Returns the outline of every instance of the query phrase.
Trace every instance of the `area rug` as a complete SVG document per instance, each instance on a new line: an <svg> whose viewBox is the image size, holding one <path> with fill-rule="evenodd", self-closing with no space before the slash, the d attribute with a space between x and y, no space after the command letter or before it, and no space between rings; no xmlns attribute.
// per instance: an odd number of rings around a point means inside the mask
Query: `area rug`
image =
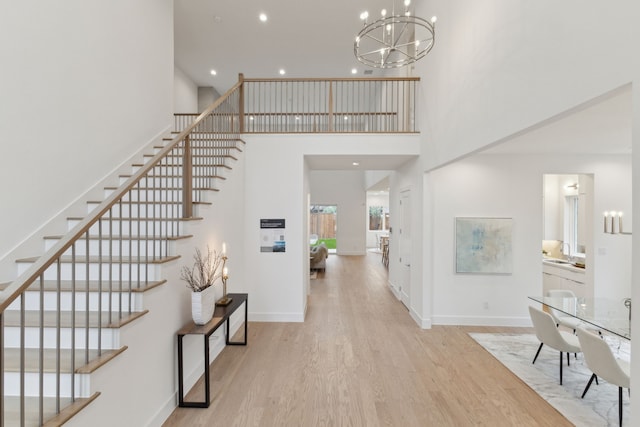
<svg viewBox="0 0 640 427"><path fill-rule="evenodd" d="M601 380L599 385L593 383L584 399L580 398L592 372L587 367L582 355L578 352L578 360L571 356L571 366L566 367L566 357L563 369L563 386L559 385L559 352L544 345L535 364L531 364L540 343L534 334L500 334L470 333L469 335L485 349L574 424L579 427L586 426L618 426L618 387ZM605 337L617 357L628 361L630 354L630 342L610 337ZM624 390L623 399L623 425L630 425L630 407L628 390Z"/></svg>

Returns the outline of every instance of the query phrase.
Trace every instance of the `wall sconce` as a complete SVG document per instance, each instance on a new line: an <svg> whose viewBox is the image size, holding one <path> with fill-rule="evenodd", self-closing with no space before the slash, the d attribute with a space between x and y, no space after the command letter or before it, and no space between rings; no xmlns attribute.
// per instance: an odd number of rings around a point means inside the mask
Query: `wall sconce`
<svg viewBox="0 0 640 427"><path fill-rule="evenodd" d="M623 212L609 211L611 212L604 212L604 233L617 234L632 234L623 232L623 223L622 219L623 215Z"/></svg>

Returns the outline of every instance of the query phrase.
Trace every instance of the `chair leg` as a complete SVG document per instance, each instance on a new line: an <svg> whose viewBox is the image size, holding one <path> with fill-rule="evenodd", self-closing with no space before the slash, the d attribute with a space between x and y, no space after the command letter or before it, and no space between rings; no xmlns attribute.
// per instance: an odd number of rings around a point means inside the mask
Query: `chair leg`
<svg viewBox="0 0 640 427"><path fill-rule="evenodd" d="M571 353L567 352L567 365L570 366L570 354Z"/></svg>
<svg viewBox="0 0 640 427"><path fill-rule="evenodd" d="M622 426L623 412L623 407L622 402L623 404L622 398L623 392L622 387L619 387L619 425Z"/></svg>
<svg viewBox="0 0 640 427"><path fill-rule="evenodd" d="M582 394L581 398L584 398L594 379L596 380L596 384L597 382L597 378L596 374L592 374L588 383Z"/></svg>
<svg viewBox="0 0 640 427"><path fill-rule="evenodd" d="M563 377L563 352L560 352L560 385L562 385Z"/></svg>
<svg viewBox="0 0 640 427"><path fill-rule="evenodd" d="M535 364L535 362L543 346L543 343L540 343L540 345L537 351L533 360L532 364Z"/></svg>

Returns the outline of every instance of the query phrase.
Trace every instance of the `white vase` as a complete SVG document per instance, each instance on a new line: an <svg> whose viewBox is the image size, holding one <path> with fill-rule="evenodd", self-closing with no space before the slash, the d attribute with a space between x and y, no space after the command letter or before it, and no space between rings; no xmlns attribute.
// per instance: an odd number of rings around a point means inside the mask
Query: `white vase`
<svg viewBox="0 0 640 427"><path fill-rule="evenodd" d="M203 325L210 321L213 316L215 308L215 298L214 287L211 286L200 292L191 292L192 304L192 318L195 324L199 325Z"/></svg>

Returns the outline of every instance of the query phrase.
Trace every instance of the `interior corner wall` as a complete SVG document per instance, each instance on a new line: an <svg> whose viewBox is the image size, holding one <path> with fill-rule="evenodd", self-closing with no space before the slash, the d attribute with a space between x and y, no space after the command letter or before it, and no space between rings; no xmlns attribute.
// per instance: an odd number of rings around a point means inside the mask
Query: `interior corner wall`
<svg viewBox="0 0 640 427"><path fill-rule="evenodd" d="M174 70L174 89L173 112L176 113L198 113L198 88L195 82L179 68L175 65Z"/></svg>
<svg viewBox="0 0 640 427"><path fill-rule="evenodd" d="M425 76L421 85L421 97L426 102L419 107L421 112L420 127L423 132L423 156L426 171L529 128L632 81L631 63L637 42L630 33L634 23L630 9L635 6L632 0L609 3L592 0L542 1L514 0L488 0L480 2L468 2L441 0L426 0L419 3L417 13L426 16L437 15L437 39L433 49L426 58L416 64L416 75Z"/></svg>
<svg viewBox="0 0 640 427"><path fill-rule="evenodd" d="M594 212L603 212L606 205L625 205L631 198L631 169L629 156L586 156L504 155L485 155L479 154L459 161L429 173L433 194L433 274L431 307L434 324L455 324L525 326L530 324L527 312L528 296L542 294L541 242L542 238L542 176L546 173L558 173L563 170L573 173L590 173L594 175ZM455 217L490 217L513 218L513 272L507 275L455 274ZM625 235L604 235L599 215L594 216L594 251L598 252L594 261L594 281L597 294L617 298L627 296L631 287L630 242Z"/></svg>
<svg viewBox="0 0 640 427"><path fill-rule="evenodd" d="M160 134L169 130L171 124L173 83L173 5L171 0L157 0L93 2L88 6L81 0L64 2L14 2L0 13L0 50L3 60L0 83L0 128L2 132L2 155L0 159L0 193L4 207L0 223L0 259L51 219L115 168Z"/></svg>
<svg viewBox="0 0 640 427"><path fill-rule="evenodd" d="M336 254L341 255L364 255L366 251L366 195L363 171L319 170L312 170L310 175L311 205L337 205L337 233L336 237L337 245Z"/></svg>

